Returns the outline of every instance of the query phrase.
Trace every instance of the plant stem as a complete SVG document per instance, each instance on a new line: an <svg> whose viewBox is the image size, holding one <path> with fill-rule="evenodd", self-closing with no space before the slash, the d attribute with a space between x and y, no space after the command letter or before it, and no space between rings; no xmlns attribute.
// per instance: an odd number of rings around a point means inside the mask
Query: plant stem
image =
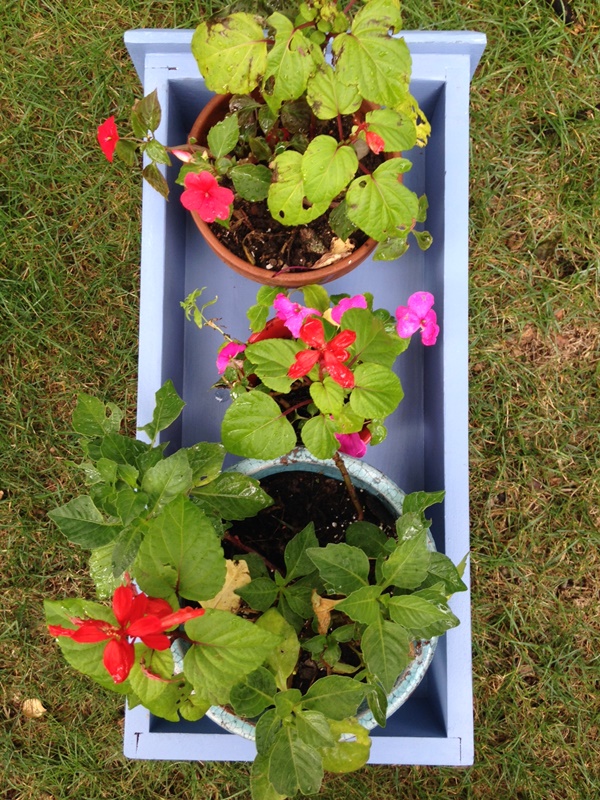
<svg viewBox="0 0 600 800"><path fill-rule="evenodd" d="M255 554L261 558L267 568L274 572L280 572L279 568L273 564L263 555L251 547L245 544L236 536L226 532L223 537L224 540L229 542L239 549L247 553Z"/></svg>
<svg viewBox="0 0 600 800"><path fill-rule="evenodd" d="M358 521L362 521L364 518L364 510L359 500L355 489L340 453L336 451L333 456L333 460L340 472L342 476L352 502L357 512L357 517Z"/></svg>

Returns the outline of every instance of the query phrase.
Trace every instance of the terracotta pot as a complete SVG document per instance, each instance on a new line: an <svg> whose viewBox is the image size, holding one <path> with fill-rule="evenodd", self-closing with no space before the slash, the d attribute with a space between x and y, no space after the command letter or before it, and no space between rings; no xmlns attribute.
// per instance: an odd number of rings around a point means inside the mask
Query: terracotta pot
<svg viewBox="0 0 600 800"><path fill-rule="evenodd" d="M213 251L224 263L236 272L252 281L266 285L293 288L313 284L324 284L346 275L368 257L376 246L376 242L370 239L349 255L328 266L314 270L283 272L270 271L253 265L235 255L225 247L213 232L209 224L203 221L196 211L191 212L195 223ZM197 118L190 132L190 136L203 146L207 146L207 133L214 124L223 119L229 108L230 95L215 95L207 104Z"/></svg>

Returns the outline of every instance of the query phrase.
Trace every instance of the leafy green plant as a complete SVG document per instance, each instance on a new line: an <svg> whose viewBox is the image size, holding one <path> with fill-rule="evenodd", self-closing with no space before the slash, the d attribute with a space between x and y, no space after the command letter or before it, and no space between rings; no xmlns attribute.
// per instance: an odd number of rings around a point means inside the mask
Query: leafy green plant
<svg viewBox="0 0 600 800"><path fill-rule="evenodd" d="M459 624L447 605L450 595L465 588L458 570L447 557L433 550L424 509L443 498L443 493L408 495L394 530L386 532L371 523L359 522L349 525L341 542L320 546L312 522L287 543L281 571L255 550L233 559L225 559L221 541L238 542L228 531L229 521L253 516L272 502L254 479L235 472L222 472L223 445L203 443L166 455L166 443L157 444L159 434L177 418L183 405L170 382L157 391L153 420L141 429L151 441L134 440L120 434L121 410L82 394L74 413L74 428L81 437L86 461L77 467L88 483L88 491L49 514L70 541L92 550L89 567L101 599L112 596L112 606L80 598L45 602L46 620L68 663L100 684L126 696L131 707L141 703L152 713L172 721L200 719L213 704L231 706L239 715L256 720L257 756L251 774L252 797L258 800L318 792L325 771L344 772L360 768L368 758L371 739L356 717L359 706L368 707L379 725L386 725L387 697L423 642ZM308 687L296 685L297 667L307 657L319 669Z"/></svg>
<svg viewBox="0 0 600 800"><path fill-rule="evenodd" d="M150 160L142 175L166 197L169 189L157 165L171 164L170 154L184 162L177 181L186 187L181 199L185 207L198 213L205 222L228 225L237 197L253 203L264 201L273 219L285 226L303 226L324 215L339 242L346 242L357 229L379 243L375 259L397 259L408 247L409 234L414 232L418 245L425 250L431 242L429 233L414 228L426 218L427 201L405 186L402 178L413 164L402 153L426 144L431 128L410 91L411 58L405 41L398 36L402 23L399 0L369 0L359 5L353 0L343 7L333 0L305 0L293 11L276 11L264 19L242 11L200 23L194 34L191 49L209 90L230 97L227 113L209 129L206 140L166 147L154 137L162 116L156 90L134 105L130 120L133 136L120 137L112 116L99 127L98 138L105 155L112 161L114 154L129 165L135 164L138 149ZM333 246L327 257L334 259L350 250Z"/></svg>

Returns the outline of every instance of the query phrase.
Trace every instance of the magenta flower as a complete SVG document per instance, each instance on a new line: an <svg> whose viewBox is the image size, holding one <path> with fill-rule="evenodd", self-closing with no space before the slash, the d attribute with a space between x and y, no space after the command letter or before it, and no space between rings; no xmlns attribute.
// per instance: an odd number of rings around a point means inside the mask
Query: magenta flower
<svg viewBox="0 0 600 800"><path fill-rule="evenodd" d="M111 116L100 125L97 129L97 137L101 150L109 162L113 161L114 154L119 138L114 116Z"/></svg>
<svg viewBox="0 0 600 800"><path fill-rule="evenodd" d="M230 189L220 186L213 175L205 170L199 173L188 173L184 179L185 189L181 196L181 201L185 208L191 211L196 211L204 222L211 223L217 219L224 220L228 219L230 212L230 207L234 199L234 194Z"/></svg>
<svg viewBox="0 0 600 800"><path fill-rule="evenodd" d="M297 339L300 334L300 330L305 319L309 316L321 316L320 312L315 309L304 307L297 303L290 301L285 294L281 293L275 297L273 305L276 310L276 315L278 319L282 320L285 326L292 334Z"/></svg>
<svg viewBox="0 0 600 800"><path fill-rule="evenodd" d="M367 309L367 301L363 295L356 295L349 298L344 298L335 306L331 309L331 318L336 324L340 324L341 319L346 310L353 308L360 308Z"/></svg>
<svg viewBox="0 0 600 800"><path fill-rule="evenodd" d="M219 351L216 362L218 373L223 374L233 358L246 349L246 345L233 342L229 342Z"/></svg>
<svg viewBox="0 0 600 800"><path fill-rule="evenodd" d="M396 309L397 327L398 335L402 338L410 338L416 331L421 330L422 341L423 345L434 345L440 330L437 324L437 316L432 307L434 303L434 296L428 292L418 292L408 297L408 306L400 306Z"/></svg>
<svg viewBox="0 0 600 800"><path fill-rule="evenodd" d="M366 426L359 432L348 434L335 434L339 444L339 451L343 453L357 458L361 458L366 454L367 446L371 439L371 434Z"/></svg>

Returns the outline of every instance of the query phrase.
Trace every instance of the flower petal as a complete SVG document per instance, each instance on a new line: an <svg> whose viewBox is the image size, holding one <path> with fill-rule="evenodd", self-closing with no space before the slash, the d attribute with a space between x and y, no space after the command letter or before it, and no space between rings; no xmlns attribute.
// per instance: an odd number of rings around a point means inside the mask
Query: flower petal
<svg viewBox="0 0 600 800"><path fill-rule="evenodd" d="M75 631L71 637L73 641L80 643L96 643L105 641L118 632L117 628L109 623L99 620L86 620L81 625L77 631Z"/></svg>
<svg viewBox="0 0 600 800"><path fill-rule="evenodd" d="M400 338L409 338L420 328L421 318L408 307L400 306L396 309L396 316L397 322L396 326L397 332Z"/></svg>
<svg viewBox="0 0 600 800"><path fill-rule="evenodd" d="M115 683L121 683L127 678L132 667L135 661L135 651L132 644L122 639L113 639L105 646L103 657L103 663Z"/></svg>
<svg viewBox="0 0 600 800"><path fill-rule="evenodd" d="M300 338L307 344L312 347L321 348L325 346L324 326L320 319L313 319L311 318L304 322L300 332Z"/></svg>
<svg viewBox="0 0 600 800"><path fill-rule="evenodd" d="M355 382L354 375L348 367L340 363L332 353L325 351L323 358L324 365L332 379L342 387L348 389L354 388Z"/></svg>
<svg viewBox="0 0 600 800"><path fill-rule="evenodd" d="M120 627L122 627L131 620L131 615L136 594L131 584L118 586L114 592L112 602L112 610Z"/></svg>
<svg viewBox="0 0 600 800"><path fill-rule="evenodd" d="M237 355L246 349L246 345L241 344L234 342L229 342L219 351L216 362L217 370L219 374L223 374L229 365L230 361Z"/></svg>
<svg viewBox="0 0 600 800"><path fill-rule="evenodd" d="M362 458L366 453L367 448L359 433L352 433L350 434L335 434L336 437L339 443L339 451L348 455L358 458Z"/></svg>
<svg viewBox="0 0 600 800"><path fill-rule="evenodd" d="M101 149L108 161L112 162L119 137L114 116L111 116L100 125L97 129L97 139Z"/></svg>
<svg viewBox="0 0 600 800"><path fill-rule="evenodd" d="M432 307L434 303L434 295L426 291L422 291L412 294L408 299L408 308L422 320Z"/></svg>
<svg viewBox="0 0 600 800"><path fill-rule="evenodd" d="M320 355L319 351L307 349L299 352L295 356L295 363L291 365L287 374L289 378L297 379L308 374L318 361L319 361Z"/></svg>
<svg viewBox="0 0 600 800"><path fill-rule="evenodd" d="M337 324L339 324L344 313L351 308L360 308L367 309L367 302L364 295L356 295L349 298L344 298L335 306L331 310L331 319Z"/></svg>

